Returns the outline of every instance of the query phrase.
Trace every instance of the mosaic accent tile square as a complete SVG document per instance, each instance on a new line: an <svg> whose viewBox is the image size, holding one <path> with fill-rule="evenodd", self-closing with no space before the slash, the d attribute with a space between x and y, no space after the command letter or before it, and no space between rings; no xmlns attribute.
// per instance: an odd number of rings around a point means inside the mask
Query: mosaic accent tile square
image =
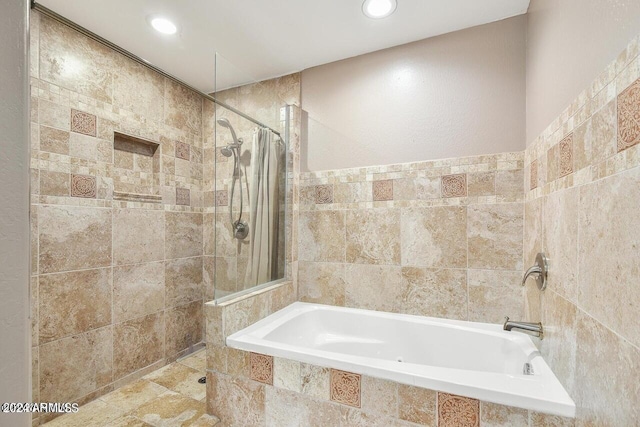
<svg viewBox="0 0 640 427"><path fill-rule="evenodd" d="M618 95L617 109L618 123L618 134L617 151L620 152L640 142L640 78Z"/></svg>
<svg viewBox="0 0 640 427"><path fill-rule="evenodd" d="M567 175L573 173L573 138L574 134L572 133L565 137L559 144L559 178Z"/></svg>
<svg viewBox="0 0 640 427"><path fill-rule="evenodd" d="M189 206L190 204L190 191L189 189L181 188L176 188L176 205L180 205Z"/></svg>
<svg viewBox="0 0 640 427"><path fill-rule="evenodd" d="M96 119L95 115L80 111L79 110L71 109L71 131L82 134L95 137L97 133Z"/></svg>
<svg viewBox="0 0 640 427"><path fill-rule="evenodd" d="M372 185L373 197L373 201L386 201L393 200L393 180L384 180L380 181L373 181Z"/></svg>
<svg viewBox="0 0 640 427"><path fill-rule="evenodd" d="M270 385L274 384L273 383L273 357L265 355L254 353L250 353L250 378L255 381Z"/></svg>
<svg viewBox="0 0 640 427"><path fill-rule="evenodd" d="M315 204L328 204L333 203L333 185L315 185Z"/></svg>
<svg viewBox="0 0 640 427"><path fill-rule="evenodd" d="M186 160L190 160L190 145L185 143L180 142L176 142L175 147L175 157L178 158Z"/></svg>
<svg viewBox="0 0 640 427"><path fill-rule="evenodd" d="M530 189L532 190L536 188L537 188L538 179L538 175L537 160L535 160L531 163L530 170Z"/></svg>
<svg viewBox="0 0 640 427"><path fill-rule="evenodd" d="M448 198L451 197L465 197L467 194L467 181L466 174L458 174L454 175L447 175L442 177L442 181L441 183L443 196Z"/></svg>
<svg viewBox="0 0 640 427"><path fill-rule="evenodd" d="M228 191L226 190L219 190L215 192L215 202L216 206L228 206Z"/></svg>
<svg viewBox="0 0 640 427"><path fill-rule="evenodd" d="M361 375L334 369L331 369L330 378L330 400L339 403L355 407L361 407Z"/></svg>
<svg viewBox="0 0 640 427"><path fill-rule="evenodd" d="M438 427L479 427L480 423L480 404L478 400L445 393L438 393Z"/></svg>
<svg viewBox="0 0 640 427"><path fill-rule="evenodd" d="M96 177L92 176L71 174L71 197L90 198L96 198Z"/></svg>

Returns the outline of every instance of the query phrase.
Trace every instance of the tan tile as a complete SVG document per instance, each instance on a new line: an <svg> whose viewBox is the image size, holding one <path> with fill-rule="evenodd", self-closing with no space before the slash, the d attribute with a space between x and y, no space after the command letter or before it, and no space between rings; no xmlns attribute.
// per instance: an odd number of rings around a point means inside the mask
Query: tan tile
<svg viewBox="0 0 640 427"><path fill-rule="evenodd" d="M248 378L250 377L250 356L249 352L244 351L231 348L227 348L226 353L227 373L232 376Z"/></svg>
<svg viewBox="0 0 640 427"><path fill-rule="evenodd" d="M179 363L190 367L204 374L206 367L206 351L202 350L195 353L183 359L179 360Z"/></svg>
<svg viewBox="0 0 640 427"><path fill-rule="evenodd" d="M544 241L545 253L549 260L550 266L547 287L551 289L573 302L577 302L577 283L578 267L577 263L578 249L578 229L580 192L579 188L572 188L550 194L545 200L545 213L543 217Z"/></svg>
<svg viewBox="0 0 640 427"><path fill-rule="evenodd" d="M478 322L495 323L503 322L505 316L509 316L513 319L524 317L524 303L521 284L522 272L518 271L474 270L468 270L469 320Z"/></svg>
<svg viewBox="0 0 640 427"><path fill-rule="evenodd" d="M175 128L197 135L201 135L202 117L202 98L196 93L177 83L165 78L164 103L164 123Z"/></svg>
<svg viewBox="0 0 640 427"><path fill-rule="evenodd" d="M237 303L226 307L223 313L223 318L224 332L227 336L247 327L252 324L265 317L271 312L271 301L268 294L260 294L253 297L242 300Z"/></svg>
<svg viewBox="0 0 640 427"><path fill-rule="evenodd" d="M165 236L164 215L163 211L123 208L116 208L113 212L113 251L115 264L130 264L161 260L164 258L164 240Z"/></svg>
<svg viewBox="0 0 640 427"><path fill-rule="evenodd" d="M559 144L556 144L547 151L547 155L546 170L547 173L546 178L546 182L552 182L558 178L559 178Z"/></svg>
<svg viewBox="0 0 640 427"><path fill-rule="evenodd" d="M71 335L77 334L111 324L112 273L110 268L105 268L53 274L41 275L39 279L38 293L39 299L39 343L45 343Z"/></svg>
<svg viewBox="0 0 640 427"><path fill-rule="evenodd" d="M530 186L528 187L532 190L538 187L538 164L537 160L534 160L531 164L529 169L530 173L529 176L529 180Z"/></svg>
<svg viewBox="0 0 640 427"><path fill-rule="evenodd" d="M636 80L618 96L617 104L618 126L618 138L617 151L620 152L640 142L640 100L640 80Z"/></svg>
<svg viewBox="0 0 640 427"><path fill-rule="evenodd" d="M573 173L574 169L573 142L574 135L575 134L571 133L561 141L558 145L558 176L562 177L567 175Z"/></svg>
<svg viewBox="0 0 640 427"><path fill-rule="evenodd" d="M160 122L163 118L163 110L164 78L157 73L142 65L118 55L116 65L118 72L114 74L113 87L113 101L114 105L125 110L137 113L155 122Z"/></svg>
<svg viewBox="0 0 640 427"><path fill-rule="evenodd" d="M173 307L185 304L203 298L202 287L203 261L202 257L197 257L193 258L186 258L166 261L165 266L165 287L166 291L165 302L166 307Z"/></svg>
<svg viewBox="0 0 640 427"><path fill-rule="evenodd" d="M371 183L367 182L354 182L352 183L342 183L334 185L333 196L334 203L354 203L371 201L373 200L373 196Z"/></svg>
<svg viewBox="0 0 640 427"><path fill-rule="evenodd" d="M114 322L120 322L160 311L164 308L165 289L164 266L163 262L148 263L114 267L113 276L114 287L113 296L113 310Z"/></svg>
<svg viewBox="0 0 640 427"><path fill-rule="evenodd" d="M402 210L401 221L401 257L403 266L417 266L431 268L462 268L467 266L467 254L466 245L460 243L466 241L467 235L467 212L465 207L434 207L432 208L410 208ZM447 224L446 228L440 224Z"/></svg>
<svg viewBox="0 0 640 427"><path fill-rule="evenodd" d="M154 399L167 391L167 389L153 382L145 380L138 380L100 397L100 400L125 412L129 412Z"/></svg>
<svg viewBox="0 0 640 427"><path fill-rule="evenodd" d="M384 180L380 181L372 181L372 193L374 201L384 201L393 200L394 196L393 185L393 180Z"/></svg>
<svg viewBox="0 0 640 427"><path fill-rule="evenodd" d="M39 174L39 191L41 195L54 196L59 196L68 197L70 194L70 177L69 173L41 170Z"/></svg>
<svg viewBox="0 0 640 427"><path fill-rule="evenodd" d="M479 401L474 399L443 393L438 393L438 427L479 427L480 423L480 409Z"/></svg>
<svg viewBox="0 0 640 427"><path fill-rule="evenodd" d="M86 161L94 162L98 161L100 153L99 146L100 141L95 137L72 132L69 139L69 155L74 158L88 160Z"/></svg>
<svg viewBox="0 0 640 427"><path fill-rule="evenodd" d="M166 244L165 251L165 255L167 259L201 256L203 252L202 239L202 214L193 213L171 212L165 212L165 240Z"/></svg>
<svg viewBox="0 0 640 427"><path fill-rule="evenodd" d="M301 363L301 370L302 393L309 395L317 399L325 400L329 400L330 394L330 370L331 369L309 364Z"/></svg>
<svg viewBox="0 0 640 427"><path fill-rule="evenodd" d="M457 174L455 175L447 175L442 177L442 181L441 185L443 197L463 197L467 196L467 174Z"/></svg>
<svg viewBox="0 0 640 427"><path fill-rule="evenodd" d="M118 379L161 360L163 356L164 330L164 317L163 313L156 313L138 319L130 320L114 325L114 346L113 353L114 379Z"/></svg>
<svg viewBox="0 0 640 427"><path fill-rule="evenodd" d="M177 355L181 351L189 347L189 345L194 345L202 340L203 303L201 299L188 304L167 310L165 314L165 343L166 347L165 354L166 358L171 358Z"/></svg>
<svg viewBox="0 0 640 427"><path fill-rule="evenodd" d="M40 399L44 402L72 402L112 382L112 327L106 327L41 345L39 349L40 373Z"/></svg>
<svg viewBox="0 0 640 427"><path fill-rule="evenodd" d="M347 264L345 268L345 306L374 310L396 312L401 306L402 297L405 291L403 287L401 272L401 267L395 266L356 264Z"/></svg>
<svg viewBox="0 0 640 427"><path fill-rule="evenodd" d="M97 194L96 176L85 175L71 174L71 187L70 191L72 197L91 198L96 198Z"/></svg>
<svg viewBox="0 0 640 427"><path fill-rule="evenodd" d="M369 209L367 210L352 210L346 212L346 223L350 225L346 228L346 262L351 263L376 264L387 264L400 265L400 209Z"/></svg>
<svg viewBox="0 0 640 427"><path fill-rule="evenodd" d="M376 414L382 417L397 417L398 411L398 384L391 381L365 376L361 380L361 406L362 410L372 414Z"/></svg>
<svg viewBox="0 0 640 427"><path fill-rule="evenodd" d="M144 379L153 382L183 395L199 401L206 397L206 389L205 385L198 382L204 373L195 369L177 362L174 362L144 377Z"/></svg>
<svg viewBox="0 0 640 427"><path fill-rule="evenodd" d="M68 132L70 129L70 107L54 103L43 99L39 99L38 104L39 124ZM57 133L56 139L61 139L68 138L69 134L65 135L61 133ZM64 152L59 154L65 154Z"/></svg>
<svg viewBox="0 0 640 427"><path fill-rule="evenodd" d="M333 203L333 185L315 185L315 204L328 204Z"/></svg>
<svg viewBox="0 0 640 427"><path fill-rule="evenodd" d="M238 279L237 257L216 257L214 263L215 261L215 287L216 291L236 292Z"/></svg>
<svg viewBox="0 0 640 427"><path fill-rule="evenodd" d="M361 376L358 374L332 369L330 371L330 400L339 403L355 407L361 407Z"/></svg>
<svg viewBox="0 0 640 427"><path fill-rule="evenodd" d="M481 269L499 269L518 270L522 269L523 204L518 203L510 204L486 205L475 205L469 206L468 215L468 237L469 267Z"/></svg>
<svg viewBox="0 0 640 427"><path fill-rule="evenodd" d="M234 234L228 212L215 214L215 223L211 223L215 228L215 246L213 255L220 257L233 257L237 255L238 240L234 238Z"/></svg>
<svg viewBox="0 0 640 427"><path fill-rule="evenodd" d="M304 426L313 427L336 426L341 425L341 414L339 406L325 401L318 401L307 396L281 389L269 387L266 390L265 402L266 414L266 426Z"/></svg>
<svg viewBox="0 0 640 427"><path fill-rule="evenodd" d="M342 416L342 422L341 426L350 427L409 427L415 425L390 417L382 417L378 415L365 412L356 408L341 406L340 409ZM435 426L435 424L432 425L428 424L424 424L428 426Z"/></svg>
<svg viewBox="0 0 640 427"><path fill-rule="evenodd" d="M299 259L305 261L344 262L345 258L345 237L346 233L345 216L345 211L312 211L310 212L301 212L299 218Z"/></svg>
<svg viewBox="0 0 640 427"><path fill-rule="evenodd" d="M153 427L152 425L145 422L135 417L128 415L113 421L110 423L110 427Z"/></svg>
<svg viewBox="0 0 640 427"><path fill-rule="evenodd" d="M640 417L640 407L636 404L640 399L640 392L636 376L629 374L640 371L640 351L616 335L582 311L578 311L577 324L577 358L575 394L571 397L576 401L578 425L591 426L630 426L635 424Z"/></svg>
<svg viewBox="0 0 640 427"><path fill-rule="evenodd" d="M70 124L71 132L81 133L86 135L96 137L97 133L96 124L96 116L85 112L77 110L72 108L71 113Z"/></svg>
<svg viewBox="0 0 640 427"><path fill-rule="evenodd" d="M467 320L467 275L465 270L447 269L428 269L413 267L402 267L403 292L400 306L403 313L425 316Z"/></svg>
<svg viewBox="0 0 640 427"><path fill-rule="evenodd" d="M191 205L191 200L190 189L180 188L176 188L176 205L189 206Z"/></svg>
<svg viewBox="0 0 640 427"><path fill-rule="evenodd" d="M639 183L640 179L640 167L602 180L593 184L581 187L580 218L580 243L578 255L578 269L580 276L578 299L582 308L604 324L630 341L633 345L640 345L640 329L635 321L640 303L640 288L634 285L640 274L640 265L637 261L640 257L640 217L637 212L640 201ZM616 308L610 309L614 303Z"/></svg>
<svg viewBox="0 0 640 427"><path fill-rule="evenodd" d="M265 385L240 378L235 378L222 374L207 373L207 408L209 413L216 414L221 420L223 425L233 426L237 425L256 426L265 425Z"/></svg>
<svg viewBox="0 0 640 427"><path fill-rule="evenodd" d="M61 130L46 126L40 126L39 138L40 144L39 149L42 151L66 155L69 155L69 131Z"/></svg>
<svg viewBox="0 0 640 427"><path fill-rule="evenodd" d="M300 300L307 302L344 306L345 302L345 265L337 263L323 263L300 261L298 267L298 291Z"/></svg>
<svg viewBox="0 0 640 427"><path fill-rule="evenodd" d="M206 406L204 402L200 402L185 396L170 391L164 393L157 398L143 405L134 411L131 415L157 427L169 427L180 426L184 427L201 425L206 420L210 421L210 425L214 425L218 421L214 417L206 414Z"/></svg>
<svg viewBox="0 0 640 427"><path fill-rule="evenodd" d="M577 424L575 419L562 417L534 412L531 412L531 420L530 427L573 427Z"/></svg>
<svg viewBox="0 0 640 427"><path fill-rule="evenodd" d="M524 171L520 169L518 170L513 170L497 171L495 179L496 195L499 196L515 199L524 196Z"/></svg>
<svg viewBox="0 0 640 427"><path fill-rule="evenodd" d="M45 205L38 208L39 246L39 264L41 273L45 273L107 266L111 264L111 209L90 208L70 206L57 206Z"/></svg>
<svg viewBox="0 0 640 427"><path fill-rule="evenodd" d="M529 412L525 409L517 408L485 402L481 402L481 425L489 427L529 427Z"/></svg>
<svg viewBox="0 0 640 427"><path fill-rule="evenodd" d="M302 384L301 381L301 363L297 361L275 357L273 359L273 385L276 387L300 393Z"/></svg>
<svg viewBox="0 0 640 427"><path fill-rule="evenodd" d="M398 384L398 417L403 420L426 426L436 426L436 397L437 393L431 390L416 387L402 384Z"/></svg>
<svg viewBox="0 0 640 427"><path fill-rule="evenodd" d="M47 427L63 427L112 426L113 421L123 416L125 412L118 408L110 405L100 400L96 400L80 407L78 412L64 415L54 419L46 424Z"/></svg>
<svg viewBox="0 0 640 427"><path fill-rule="evenodd" d="M251 352L249 355L250 367L250 378L255 381L270 385L273 385L273 357L270 356Z"/></svg>
<svg viewBox="0 0 640 427"><path fill-rule="evenodd" d="M483 172L481 173L476 173L468 174L468 180L467 184L468 188L468 195L472 197L475 196L490 196L496 194L496 172Z"/></svg>

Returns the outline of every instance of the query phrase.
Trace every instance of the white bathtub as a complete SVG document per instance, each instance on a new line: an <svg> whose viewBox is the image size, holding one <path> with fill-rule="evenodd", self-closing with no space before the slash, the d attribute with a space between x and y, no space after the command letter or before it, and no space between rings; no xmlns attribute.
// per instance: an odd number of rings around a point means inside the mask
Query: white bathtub
<svg viewBox="0 0 640 427"><path fill-rule="evenodd" d="M503 331L500 325L450 320L397 314L297 302L226 338L227 346L239 349L357 373L500 404L523 408L545 413L570 417L575 417L575 404L543 359L529 337L521 333ZM533 366L533 375L523 375L523 367L527 361Z"/></svg>

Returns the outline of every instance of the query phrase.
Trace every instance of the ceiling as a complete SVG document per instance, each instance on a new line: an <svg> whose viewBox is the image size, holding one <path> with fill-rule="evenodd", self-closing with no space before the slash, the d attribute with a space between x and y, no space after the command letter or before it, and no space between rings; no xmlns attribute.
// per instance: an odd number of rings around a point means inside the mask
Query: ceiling
<svg viewBox="0 0 640 427"><path fill-rule="evenodd" d="M259 81L303 70L315 66L527 13L529 0L399 0L396 12L390 17L380 20L367 19L361 11L362 0L74 0L37 0L43 5L144 59L202 91L210 92L254 81ZM178 34L171 36L159 34L148 24L149 16L164 16L178 25Z"/></svg>

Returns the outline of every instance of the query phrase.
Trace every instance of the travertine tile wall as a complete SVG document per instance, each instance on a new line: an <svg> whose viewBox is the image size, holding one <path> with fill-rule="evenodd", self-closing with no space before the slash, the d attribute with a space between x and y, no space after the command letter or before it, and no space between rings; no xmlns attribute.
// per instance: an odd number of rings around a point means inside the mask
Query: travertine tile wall
<svg viewBox="0 0 640 427"><path fill-rule="evenodd" d="M178 357L203 338L203 135L212 131L203 126L203 109L212 110L202 97L95 42L61 24L34 12L31 21L31 92L32 240L33 400L45 402L86 402ZM114 130L160 144L152 157L114 149Z"/></svg>
<svg viewBox="0 0 640 427"><path fill-rule="evenodd" d="M303 301L420 315L489 322L499 322L507 315L518 318L523 312L520 282L522 265L523 192L523 152L493 155L300 174L298 298Z"/></svg>
<svg viewBox="0 0 640 427"><path fill-rule="evenodd" d="M527 316L534 321L542 321L546 331L544 340L539 343L540 350L577 405L576 426L637 426L640 419L640 391L637 374L640 368L640 326L638 322L640 263L640 217L637 210L640 205L640 68L639 48L640 38L635 38L628 47L525 152L525 184L526 198L525 211L524 268L532 265L536 253L543 250L550 260L548 289L541 295L532 282L527 285L525 299Z"/></svg>
<svg viewBox="0 0 640 427"><path fill-rule="evenodd" d="M248 254L250 247L250 237L243 240L234 239L228 211L231 197L231 186L233 170L233 159L223 156L219 151L226 145L233 142L229 130L216 126L215 155L207 156L207 160L216 160L215 175L211 182L215 182L215 195L211 204L207 204L205 210L205 232L211 234L215 231L217 242L215 248L205 249L205 262L211 265L211 271L215 270L216 280L216 296L221 297L231 293L244 290L248 287L244 280L248 262ZM280 132L284 139L286 131L286 106L290 105L290 141L286 159L290 180L293 185L293 157L295 152L299 152L299 139L300 73L230 89L216 93L215 98L243 112ZM252 174L251 156L253 136L258 125L222 107L218 107L217 118L227 118L233 126L239 138L245 140L241 152L243 199L243 220L248 221L250 212L245 177ZM236 183L234 206L235 216L240 211L240 191ZM292 240L288 237L281 241L280 253L287 254L287 263L291 260L291 250L285 251L284 243ZM288 188L287 200L292 201L292 184ZM285 230L285 217L281 216L280 230ZM205 171L213 170L206 162ZM214 226L216 230L207 230L210 225ZM290 237L290 228L286 235ZM291 220L286 225L290 227Z"/></svg>

